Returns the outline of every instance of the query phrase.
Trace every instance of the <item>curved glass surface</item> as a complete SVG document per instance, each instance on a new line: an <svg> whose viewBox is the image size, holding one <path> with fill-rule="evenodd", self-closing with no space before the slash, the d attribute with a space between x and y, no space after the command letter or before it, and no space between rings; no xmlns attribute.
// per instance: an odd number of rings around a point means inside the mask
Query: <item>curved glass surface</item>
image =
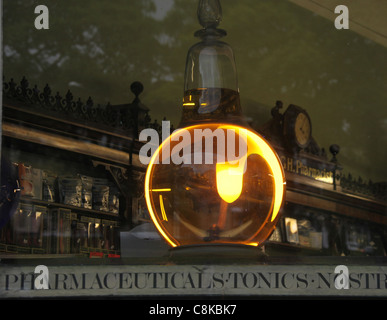
<svg viewBox="0 0 387 320"><path fill-rule="evenodd" d="M261 136L245 128L229 124L213 123L204 125L196 125L177 130L160 146L151 159L145 179L145 195L151 217L158 230L171 246L217 243L242 244L257 246L265 240L272 232L278 219L284 193L284 177L281 164L276 154Z"/></svg>

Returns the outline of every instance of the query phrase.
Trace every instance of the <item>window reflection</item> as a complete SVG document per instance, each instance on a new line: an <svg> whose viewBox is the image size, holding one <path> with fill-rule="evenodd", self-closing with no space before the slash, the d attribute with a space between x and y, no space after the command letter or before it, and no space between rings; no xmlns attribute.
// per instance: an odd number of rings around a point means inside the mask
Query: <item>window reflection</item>
<svg viewBox="0 0 387 320"><path fill-rule="evenodd" d="M37 31L30 19L33 6L28 1L6 0L3 4L3 94L0 242L0 260L17 259L22 265L26 256L38 259L67 257L66 264L93 263L90 258L102 258L102 265L117 261L130 264L136 259L146 257L162 263L168 260L169 248L152 224L145 202L143 187L146 167L139 162L138 153L142 143L135 139L142 128L153 128L160 132L162 119L169 119L175 126L180 118L184 60L196 28L196 4L183 1L83 1L82 5L74 1L47 3L52 17L49 30ZM249 124L271 142L281 158L288 184L281 219L264 246L266 257L289 261L290 257L334 257L364 257L373 265L373 257L385 257L387 248L385 138L387 132L385 108L386 46L355 32L337 32L332 22L290 2L241 1L223 0L224 27L235 53L238 67L241 106ZM289 122L288 131L284 133L287 106L295 103L308 112L312 125L305 126L312 135L306 137L301 133L288 134L296 122ZM129 87L135 80L144 83L144 91L130 92ZM334 162L329 148L336 144L341 147ZM308 146L292 148L297 137ZM190 105L192 96L187 94L184 103Z"/></svg>

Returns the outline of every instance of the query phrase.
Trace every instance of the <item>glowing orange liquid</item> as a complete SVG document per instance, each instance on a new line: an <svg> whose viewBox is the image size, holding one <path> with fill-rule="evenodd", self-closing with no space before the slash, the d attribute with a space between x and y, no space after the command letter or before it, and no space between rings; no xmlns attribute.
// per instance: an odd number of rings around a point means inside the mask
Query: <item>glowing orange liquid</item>
<svg viewBox="0 0 387 320"><path fill-rule="evenodd" d="M241 114L242 114L239 95L238 91L222 88L199 88L197 89L188 90L184 93L183 104L183 111L181 123L181 126L187 126L187 125L201 122L218 121L224 122L230 120L240 120Z"/></svg>
<svg viewBox="0 0 387 320"><path fill-rule="evenodd" d="M166 140L156 153L148 168L146 179L145 194L148 206L153 221L163 236L172 246L196 244L217 243L230 243L254 245L261 244L273 231L277 222L284 192L284 182L282 166L275 153L262 138L248 130L247 145L247 154L241 155L247 167L241 176L231 177L232 171L220 172L224 169L229 170L227 162L222 165L217 164L216 147L212 154L214 160L212 164L198 164L190 163L174 164L172 160L169 164L162 164L162 160L173 156L174 152L182 152L182 138L176 141ZM232 129L236 131L235 138L239 138L238 131L240 127L218 123L212 123L204 125L195 125L183 130L188 130L191 140L188 145L192 152L188 158L194 160L194 133L195 129L227 130ZM227 189L234 186L242 190L231 191L231 198L226 198L225 193L230 193ZM204 144L201 153L208 155L211 150L204 149ZM160 160L158 165L153 162L156 158ZM225 182L227 186L218 185Z"/></svg>

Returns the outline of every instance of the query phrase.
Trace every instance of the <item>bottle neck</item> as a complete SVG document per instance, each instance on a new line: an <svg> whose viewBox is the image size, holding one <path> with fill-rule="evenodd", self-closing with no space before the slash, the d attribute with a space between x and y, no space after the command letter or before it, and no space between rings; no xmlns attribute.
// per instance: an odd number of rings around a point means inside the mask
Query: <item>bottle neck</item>
<svg viewBox="0 0 387 320"><path fill-rule="evenodd" d="M209 39L207 38L190 48L187 57L185 73L185 80L184 89L187 90L199 88L225 88L239 91L238 86L234 56L231 47L227 44L217 39Z"/></svg>
<svg viewBox="0 0 387 320"><path fill-rule="evenodd" d="M183 101L183 109L181 121L179 127L184 127L195 124L213 122L226 123L243 124L241 106L238 92L234 90L225 88L198 88L194 89L185 90Z"/></svg>
<svg viewBox="0 0 387 320"><path fill-rule="evenodd" d="M203 28L195 33L195 36L201 38L202 41L192 46L188 51L185 70L183 108L183 112L180 126L203 122L242 122L242 113L239 98L239 93L235 60L232 48L226 43L219 40L227 34L225 30L217 28L222 18L222 10L219 0L199 0L198 12L197 13L199 22Z"/></svg>
<svg viewBox="0 0 387 320"><path fill-rule="evenodd" d="M183 112L180 126L184 124L191 123L215 121L233 122L242 117L242 112L239 99L239 92L237 79L237 75L233 51L227 43L220 41L218 36L214 36L207 33L203 40L190 48L187 55L185 74L183 106Z"/></svg>

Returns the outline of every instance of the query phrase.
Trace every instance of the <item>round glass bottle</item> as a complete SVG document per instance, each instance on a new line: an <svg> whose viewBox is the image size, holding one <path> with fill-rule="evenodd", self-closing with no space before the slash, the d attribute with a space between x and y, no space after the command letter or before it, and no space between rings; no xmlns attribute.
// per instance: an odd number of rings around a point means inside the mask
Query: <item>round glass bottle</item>
<svg viewBox="0 0 387 320"><path fill-rule="evenodd" d="M235 63L233 51L228 44L219 39L227 34L224 30L217 28L222 16L219 0L199 0L198 17L203 28L194 34L202 39L189 49L186 64L182 118L179 127L160 145L149 163L145 179L145 196L151 218L159 232L171 246L218 244L238 244L258 246L272 233L278 220L284 194L285 183L282 165L276 153L264 139L248 127L243 118L240 102Z"/></svg>

